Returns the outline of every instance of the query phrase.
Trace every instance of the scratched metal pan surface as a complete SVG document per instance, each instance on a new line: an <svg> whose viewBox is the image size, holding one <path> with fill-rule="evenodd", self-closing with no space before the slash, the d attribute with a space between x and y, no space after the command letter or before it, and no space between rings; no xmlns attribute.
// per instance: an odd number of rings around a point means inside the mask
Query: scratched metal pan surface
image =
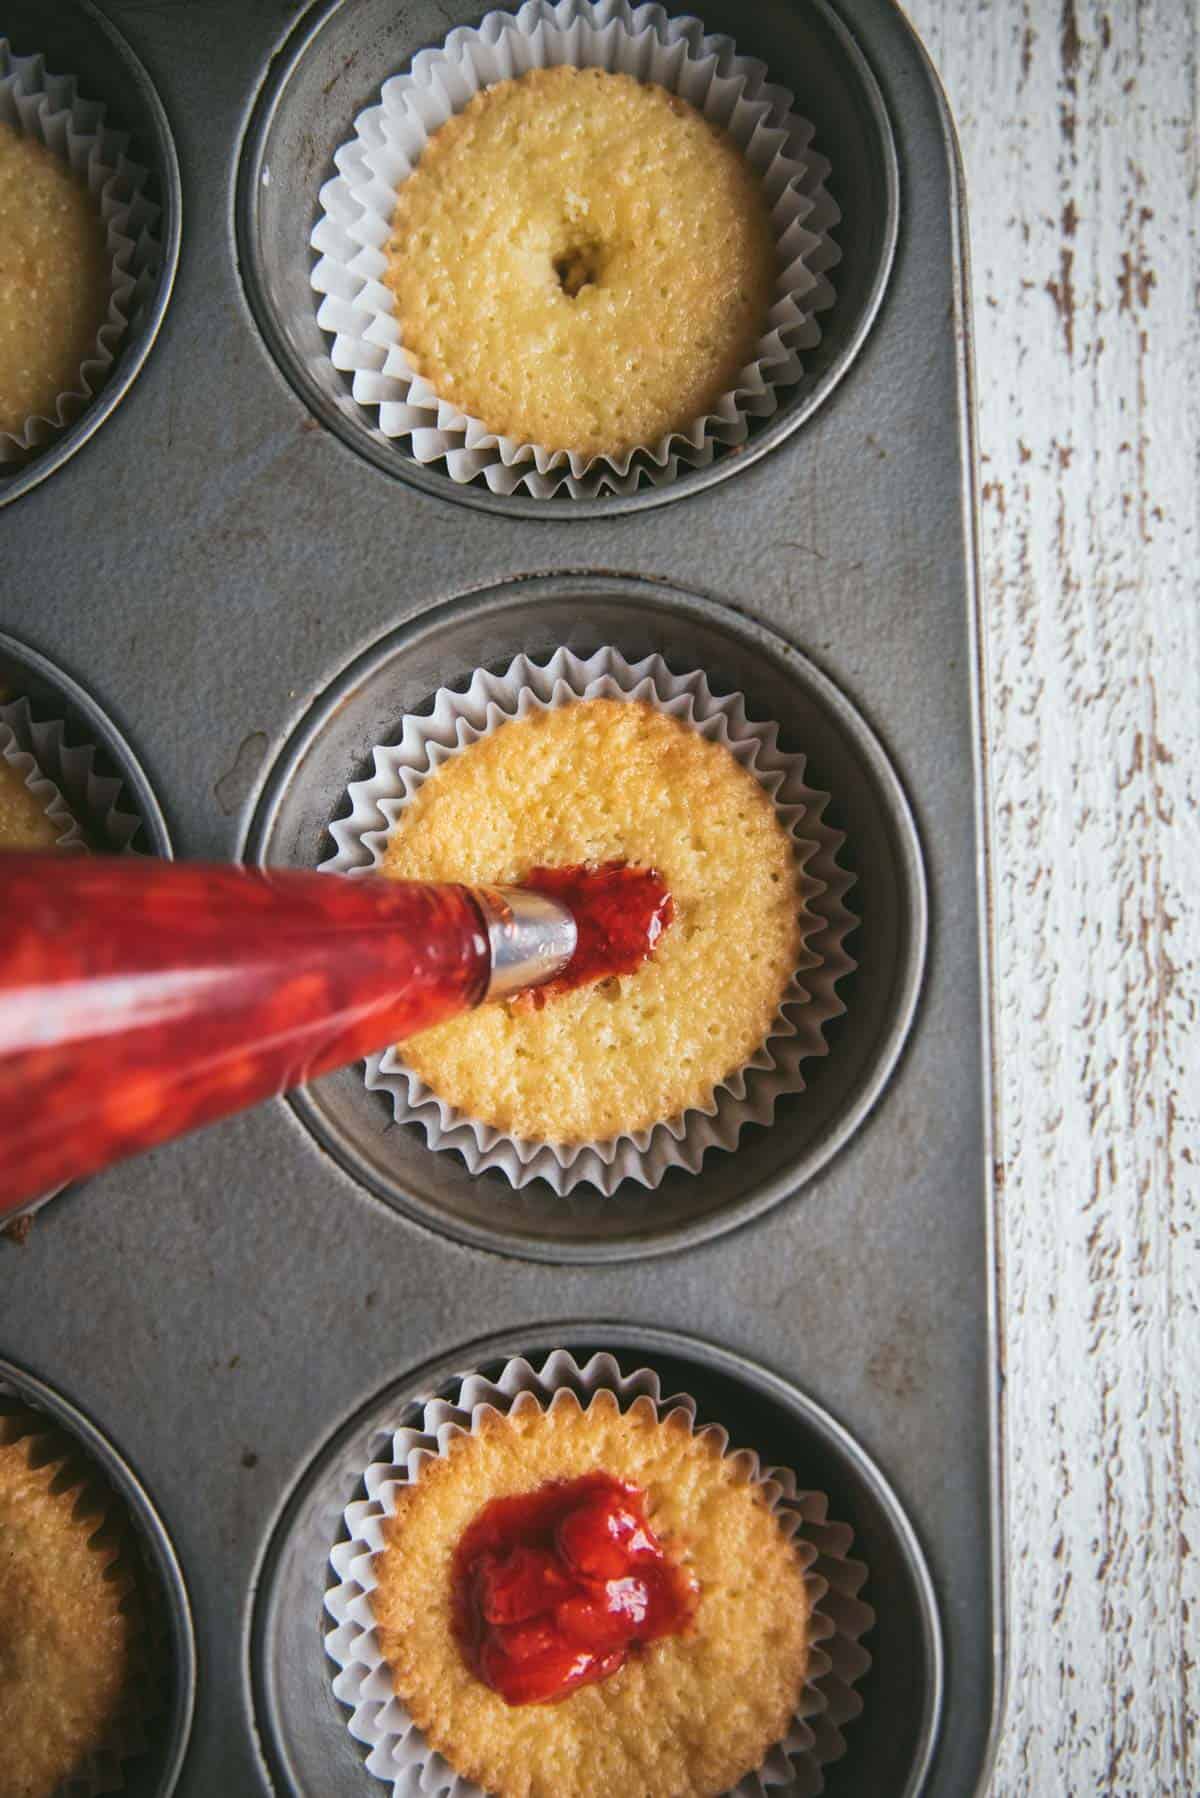
<svg viewBox="0 0 1200 1798"><path fill-rule="evenodd" d="M178 152L179 190L157 112L140 85L116 85L185 225L178 274L152 348L95 434L3 512L0 629L86 689L145 774L178 855L314 861L372 744L397 735L404 712L513 648L615 641L740 689L808 759L857 878L856 972L809 1091L696 1180L567 1205L478 1180L388 1122L352 1073L157 1152L54 1199L20 1248L0 1242L0 1349L112 1432L171 1536L192 1595L198 1662L196 1721L178 1789L186 1798L296 1791L364 1798L374 1790L328 1688L321 1644L322 1531L362 1433L474 1352L606 1343L695 1385L703 1409L829 1484L872 1553L876 1664L829 1794L958 1798L985 1785L1003 1689L997 1338L974 500L962 199L951 125L923 53L891 0L713 0L703 17L769 66L815 123L844 215L839 299L804 384L749 442L654 505L483 504L372 436L337 389L307 311L308 234L332 152L386 75L483 9L469 0L340 0L307 14L281 0L105 0L161 101ZM93 8L57 0L54 54L104 87ZM12 0L3 16L18 49L36 49L37 0Z"/></svg>

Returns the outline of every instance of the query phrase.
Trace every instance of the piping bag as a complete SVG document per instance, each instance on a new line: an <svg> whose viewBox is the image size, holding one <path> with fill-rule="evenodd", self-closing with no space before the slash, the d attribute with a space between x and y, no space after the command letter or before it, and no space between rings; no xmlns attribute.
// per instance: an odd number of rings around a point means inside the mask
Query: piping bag
<svg viewBox="0 0 1200 1798"><path fill-rule="evenodd" d="M555 979L567 986L639 965L669 918L670 899L654 871L621 868L533 871L524 887L481 887L121 858L0 854L0 1214L107 1164L270 1097L487 1001Z"/></svg>

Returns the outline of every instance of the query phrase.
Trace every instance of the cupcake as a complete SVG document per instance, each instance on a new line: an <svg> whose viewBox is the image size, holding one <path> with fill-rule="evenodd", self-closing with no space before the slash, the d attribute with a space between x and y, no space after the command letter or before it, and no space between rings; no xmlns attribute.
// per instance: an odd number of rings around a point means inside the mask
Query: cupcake
<svg viewBox="0 0 1200 1798"><path fill-rule="evenodd" d="M672 1167L698 1171L708 1150L734 1148L746 1123L770 1124L780 1095L804 1090L804 1062L827 1052L824 1027L845 1009L836 985L855 966L843 943L855 922L844 900L852 879L837 864L842 838L822 817L828 797L804 783L804 757L779 750L775 725L750 721L741 695L714 696L700 671L677 675L656 655L633 665L607 647L584 660L561 648L544 665L520 656L503 672L476 671L465 691L441 689L430 713L406 718L400 744L376 750L374 777L350 788L351 815L331 825L338 852L323 868L406 878L530 885L550 893L622 883L641 901L659 895L642 954L601 979L581 980L577 962L547 988L462 1016L367 1060L367 1085L390 1096L398 1121L420 1123L431 1146L461 1152L473 1172L495 1166L518 1188L539 1177L564 1194L585 1181L609 1194L627 1178L654 1187Z"/></svg>
<svg viewBox="0 0 1200 1798"><path fill-rule="evenodd" d="M72 167L36 137L26 136L0 116L0 433L20 437L31 418L54 418L61 398L78 386L82 366L92 352L108 314L111 270L105 227L96 200Z"/></svg>
<svg viewBox="0 0 1200 1798"><path fill-rule="evenodd" d="M41 56L15 56L0 34L0 469L23 462L77 416L101 385L113 363L130 320L154 286L158 268L157 209L144 195L149 171L127 159L128 137L105 126L105 106L79 97L73 77L49 73Z"/></svg>
<svg viewBox="0 0 1200 1798"><path fill-rule="evenodd" d="M828 274L840 255L831 234L840 214L823 186L830 166L811 149L812 126L792 112L792 97L727 38L707 35L700 21L624 0L528 0L515 11L488 13L476 27L460 27L383 85L379 101L355 119L355 138L334 153L338 176L322 186L311 277L334 368L350 373L354 400L374 411L370 426L462 484L482 480L492 492L581 498L663 484L748 438L751 420L777 411L780 390L802 379L804 355L821 341L817 315L834 302Z"/></svg>
<svg viewBox="0 0 1200 1798"><path fill-rule="evenodd" d="M368 1769L400 1792L435 1787L457 1798L482 1791L495 1798L710 1798L786 1781L812 1794L821 1788L820 1766L845 1750L840 1728L862 1708L852 1687L871 1662L858 1641L875 1619L858 1595L866 1570L847 1558L852 1532L827 1521L822 1497L797 1493L794 1477L730 1447L723 1429L697 1426L694 1401L682 1395L665 1401L651 1369L625 1375L610 1355L597 1355L583 1367L558 1350L536 1371L526 1360L509 1361L495 1379L460 1375L444 1398L422 1401L417 1422L388 1439L391 1457L366 1471L366 1497L346 1508L348 1539L332 1552L339 1583L325 1601L338 1626L326 1641L341 1669L334 1693L352 1708L351 1733L370 1748Z"/></svg>
<svg viewBox="0 0 1200 1798"><path fill-rule="evenodd" d="M617 457L694 424L735 381L762 332L775 275L774 240L762 185L726 132L666 89L602 70L562 66L534 71L479 92L431 138L416 170L400 188L384 273L409 361L442 399L480 420L489 432L583 455Z"/></svg>
<svg viewBox="0 0 1200 1798"><path fill-rule="evenodd" d="M536 995L478 1009L408 1040L402 1052L408 1066L445 1104L499 1131L569 1145L639 1132L693 1108L710 1105L718 1085L752 1058L767 1036L800 956L806 925L794 845L763 788L726 748L644 702L596 698L506 721L494 733L444 762L404 807L389 838L382 872L396 878L520 885L534 869L621 861L660 872L674 911L648 962L630 973L538 1000Z"/></svg>
<svg viewBox="0 0 1200 1798"><path fill-rule="evenodd" d="M139 1708L136 1585L121 1563L131 1552L109 1514L110 1501L78 1463L72 1445L34 1413L5 1402L0 1419L0 1798L53 1798L68 1779L92 1780L99 1767L124 1753Z"/></svg>
<svg viewBox="0 0 1200 1798"><path fill-rule="evenodd" d="M487 1413L476 1432L458 1437L399 1499L376 1564L374 1612L397 1692L430 1743L460 1773L500 1798L629 1798L699 1798L728 1791L783 1738L802 1699L809 1661L809 1606L803 1567L755 1481L677 1411L660 1421L649 1397L622 1413L612 1392L600 1392L585 1411L570 1393L548 1413L531 1400L505 1416Z"/></svg>

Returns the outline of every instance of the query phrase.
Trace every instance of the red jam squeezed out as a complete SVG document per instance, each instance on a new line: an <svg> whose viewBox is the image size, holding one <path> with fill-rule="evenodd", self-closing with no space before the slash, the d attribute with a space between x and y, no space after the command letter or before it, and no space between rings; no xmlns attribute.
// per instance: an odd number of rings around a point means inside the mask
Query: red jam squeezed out
<svg viewBox="0 0 1200 1798"><path fill-rule="evenodd" d="M615 861L597 866L583 864L556 868L538 867L521 876L519 884L559 901L571 911L577 926L577 948L571 960L558 976L522 995L519 1002L540 1009L550 997L605 978L633 972L649 959L674 917L674 902L659 872Z"/></svg>
<svg viewBox="0 0 1200 1798"><path fill-rule="evenodd" d="M0 854L0 1215L23 1200L356 1059L479 1003L486 989L492 960L477 902L463 886L339 878L305 872L157 863L143 858Z"/></svg>
<svg viewBox="0 0 1200 1798"><path fill-rule="evenodd" d="M510 1705L552 1702L618 1671L634 1648L685 1630L694 1616L699 1592L687 1570L668 1558L645 1517L645 1494L637 1487L598 1471L573 1480L549 1482L530 1494L493 1500L473 1520L457 1545L454 1567L454 1627L459 1646L472 1670Z"/></svg>

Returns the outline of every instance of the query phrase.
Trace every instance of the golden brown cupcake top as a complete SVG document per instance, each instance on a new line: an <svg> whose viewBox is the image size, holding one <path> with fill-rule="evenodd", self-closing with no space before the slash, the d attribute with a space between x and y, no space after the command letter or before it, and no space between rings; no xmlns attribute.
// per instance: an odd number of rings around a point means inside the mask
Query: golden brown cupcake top
<svg viewBox="0 0 1200 1798"><path fill-rule="evenodd" d="M809 1660L809 1602L799 1557L742 1456L723 1454L712 1433L695 1434L681 1412L661 1420L648 1397L622 1412L613 1393L601 1392L585 1410L566 1392L546 1412L527 1394L508 1415L486 1414L476 1432L453 1438L446 1453L426 1463L416 1483L400 1492L375 1568L378 1584L371 1600L398 1694L431 1744L459 1772L499 1798L713 1798L760 1765L771 1747L785 1736L802 1695ZM510 1705L472 1672L455 1641L454 1558L460 1538L487 1503L599 1470L642 1489L653 1531L684 1564L698 1586L697 1609L690 1629L648 1644L611 1676L549 1705Z"/></svg>
<svg viewBox="0 0 1200 1798"><path fill-rule="evenodd" d="M621 860L660 871L674 904L674 916L649 961L633 973L553 997L540 1009L519 1002L489 1005L411 1038L402 1047L403 1060L438 1096L467 1116L517 1136L564 1143L606 1140L711 1103L715 1087L752 1057L769 1033L801 952L801 905L794 848L766 792L728 749L646 703L591 698L512 721L445 761L402 809L387 846L384 874L413 879L515 883L532 868Z"/></svg>
<svg viewBox="0 0 1200 1798"><path fill-rule="evenodd" d="M53 418L61 395L79 391L82 363L95 353L97 335L109 312L110 266L104 226L95 200L67 163L39 141L0 121L0 431L18 435L32 417Z"/></svg>
<svg viewBox="0 0 1200 1798"><path fill-rule="evenodd" d="M87 1487L85 1472L73 1458L72 1446L30 1412L0 1414L0 1798L48 1798L94 1754L110 1746L130 1705L134 1628L130 1581L117 1565L116 1537L106 1525L105 1502Z"/></svg>
<svg viewBox="0 0 1200 1798"><path fill-rule="evenodd" d="M757 177L733 142L684 100L624 74L561 67L536 71L482 91L436 132L400 193L389 244L387 273L408 358L440 395L496 432L553 449L613 455L687 428L732 387L762 332L774 281L775 250L767 206Z"/></svg>

